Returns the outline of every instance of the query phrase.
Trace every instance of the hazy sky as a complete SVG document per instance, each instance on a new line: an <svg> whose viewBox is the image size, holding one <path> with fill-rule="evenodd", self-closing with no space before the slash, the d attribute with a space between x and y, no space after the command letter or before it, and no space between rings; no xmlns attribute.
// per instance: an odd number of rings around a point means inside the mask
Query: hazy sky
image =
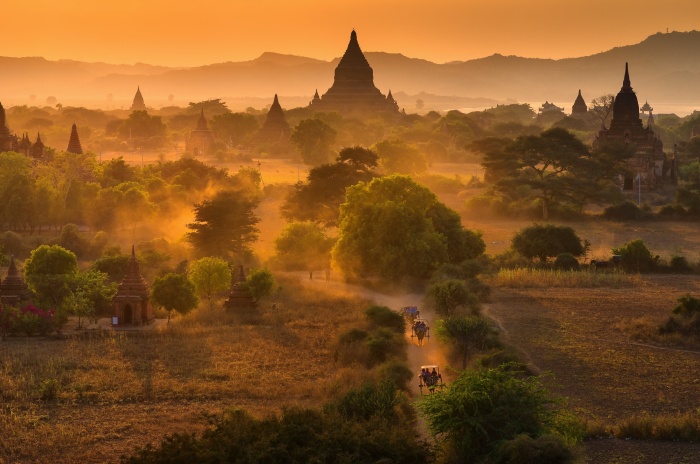
<svg viewBox="0 0 700 464"><path fill-rule="evenodd" d="M363 50L396 52L437 62L471 59L496 54L557 58L589 55L618 46L636 43L655 32L700 29L700 0L300 0L2 0L0 56L43 56L49 59L63 58L114 63L144 63L186 66L253 59L266 50L329 60L343 54L351 29L356 29Z"/></svg>

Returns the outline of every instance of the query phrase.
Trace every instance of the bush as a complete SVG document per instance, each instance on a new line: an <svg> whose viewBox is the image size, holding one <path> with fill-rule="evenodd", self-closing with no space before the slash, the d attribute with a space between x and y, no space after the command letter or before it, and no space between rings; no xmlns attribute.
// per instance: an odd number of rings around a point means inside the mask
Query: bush
<svg viewBox="0 0 700 464"><path fill-rule="evenodd" d="M589 245L587 241L582 241L571 227L558 226L550 224L546 225L540 225L536 224L525 228L518 232L512 240L512 248L523 256L531 259L538 258L540 262L544 262L550 257L555 257L562 253L568 253L576 257L584 255L588 249Z"/></svg>
<svg viewBox="0 0 700 464"><path fill-rule="evenodd" d="M686 258L682 256L672 256L669 264L673 272L678 273L687 273L692 271L692 270Z"/></svg>
<svg viewBox="0 0 700 464"><path fill-rule="evenodd" d="M441 316L449 316L453 314L460 308L467 308L473 311L478 311L479 307L478 299L470 290L467 284L460 280L453 279L431 285L428 290L428 296L432 302L437 314Z"/></svg>
<svg viewBox="0 0 700 464"><path fill-rule="evenodd" d="M606 219L626 221L645 219L645 214L637 205L630 201L625 201L625 202L605 208L602 217Z"/></svg>
<svg viewBox="0 0 700 464"><path fill-rule="evenodd" d="M58 394L58 389L59 385L57 379L47 379L42 382L40 388L40 399L43 401L52 401L56 399Z"/></svg>
<svg viewBox="0 0 700 464"><path fill-rule="evenodd" d="M402 334L405 332L405 320L403 316L387 307L374 305L365 310L365 314L372 326L379 327L385 327Z"/></svg>
<svg viewBox="0 0 700 464"><path fill-rule="evenodd" d="M408 391L410 382L414 377L414 373L405 362L395 360L391 360L382 364L377 367L377 373L380 381L389 381L396 385L400 390Z"/></svg>
<svg viewBox="0 0 700 464"><path fill-rule="evenodd" d="M522 433L515 438L504 443L499 450L497 457L496 462L500 464L528 464L532 463L545 464L565 464L573 461L573 454L561 437L554 435L543 435L535 439Z"/></svg>
<svg viewBox="0 0 700 464"><path fill-rule="evenodd" d="M655 269L659 260L659 256L651 253L642 240L638 239L630 242L620 247L612 249L612 254L621 256L621 264L624 269L629 272L648 272Z"/></svg>
<svg viewBox="0 0 700 464"><path fill-rule="evenodd" d="M403 333L399 334L390 329L381 327L375 330L370 333L364 342L369 352L369 368L386 361L392 357L397 357L403 354L403 348L406 342Z"/></svg>
<svg viewBox="0 0 700 464"><path fill-rule="evenodd" d="M564 270L568 271L573 270L579 270L580 266L578 260L572 254L568 253L560 253L556 258L554 264L554 268L558 270Z"/></svg>
<svg viewBox="0 0 700 464"><path fill-rule="evenodd" d="M274 277L268 269L258 269L250 272L246 279L246 283L249 290L254 299L258 300L260 298L271 294L275 282Z"/></svg>

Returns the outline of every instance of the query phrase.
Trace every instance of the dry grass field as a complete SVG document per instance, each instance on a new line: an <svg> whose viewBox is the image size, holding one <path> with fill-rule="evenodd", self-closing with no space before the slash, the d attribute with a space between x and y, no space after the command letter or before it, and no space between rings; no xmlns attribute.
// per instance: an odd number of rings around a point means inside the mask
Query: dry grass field
<svg viewBox="0 0 700 464"><path fill-rule="evenodd" d="M218 414L226 407L241 407L257 415L278 411L285 405L317 406L341 386L336 385L336 367L333 360L333 342L337 334L356 323L367 302L357 298L316 292L290 280L282 282L282 289L274 299L277 309L266 303L261 318L252 324L215 324L217 318L203 311L177 319L168 328L138 334L119 332L108 335L60 340L18 337L0 343L0 463L91 463L116 462L121 454L131 454L135 448L150 442L158 443L163 436L175 432L197 432L208 426L207 415ZM45 381L56 380L56 400L41 400L47 391Z"/></svg>
<svg viewBox="0 0 700 464"><path fill-rule="evenodd" d="M554 390L570 399L570 405L583 419L599 421L606 425L614 425L629 417L645 414L656 416L689 412L696 413L700 399L700 352L673 349L635 342L621 329L627 322L642 317L659 324L666 321L680 294L700 292L700 278L693 276L656 276L643 276L638 286L619 288L499 288L494 291L492 304L488 305L487 313L501 324L506 340L522 352L524 358L539 372L551 372L554 376L551 383ZM700 462L700 444L656 443L639 442L639 446L618 440L591 440L584 445L590 463L625 462Z"/></svg>

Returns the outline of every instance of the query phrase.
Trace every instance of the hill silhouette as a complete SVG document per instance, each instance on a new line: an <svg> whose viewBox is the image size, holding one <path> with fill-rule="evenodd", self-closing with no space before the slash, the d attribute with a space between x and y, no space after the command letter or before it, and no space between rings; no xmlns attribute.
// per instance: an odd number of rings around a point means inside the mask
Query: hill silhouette
<svg viewBox="0 0 700 464"><path fill-rule="evenodd" d="M373 69L377 87L385 93L389 90L406 97L422 93L446 96L479 98L501 101L539 102L549 100L569 108L580 88L587 102L600 95L617 92L620 88L625 62L629 62L632 84L640 100L647 100L653 105L700 105L700 31L657 33L637 44L614 48L591 56L554 60L495 55L473 60L439 64L394 53L366 52L366 57ZM104 102L108 94L114 95L115 100L130 101L137 86L141 86L147 104L157 106L172 94L191 101L209 98L246 97L269 99L276 93L289 98L296 105L309 100L317 88L321 94L331 86L337 59L329 62L305 57L267 52L252 60L241 62L227 62L188 68L172 68L143 64L115 65L67 60L51 61L40 58L16 58L0 57L0 90L0 101L26 102L30 95L44 96L54 95L66 104L74 100Z"/></svg>

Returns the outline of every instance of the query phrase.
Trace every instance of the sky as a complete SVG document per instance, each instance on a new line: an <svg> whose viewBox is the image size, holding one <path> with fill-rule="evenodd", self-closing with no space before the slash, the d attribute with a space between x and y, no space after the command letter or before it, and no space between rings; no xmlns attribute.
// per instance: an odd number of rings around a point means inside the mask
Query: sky
<svg viewBox="0 0 700 464"><path fill-rule="evenodd" d="M700 30L700 0L330 0L2 0L0 56L42 56L48 59L69 59L120 64L145 63L172 66L195 66L227 61L251 60L266 51L305 56L326 60L341 56L346 47L350 31L354 28L364 51L395 52L440 63L484 57L495 53L528 57L555 58L586 56L620 46L637 43L657 32Z"/></svg>

